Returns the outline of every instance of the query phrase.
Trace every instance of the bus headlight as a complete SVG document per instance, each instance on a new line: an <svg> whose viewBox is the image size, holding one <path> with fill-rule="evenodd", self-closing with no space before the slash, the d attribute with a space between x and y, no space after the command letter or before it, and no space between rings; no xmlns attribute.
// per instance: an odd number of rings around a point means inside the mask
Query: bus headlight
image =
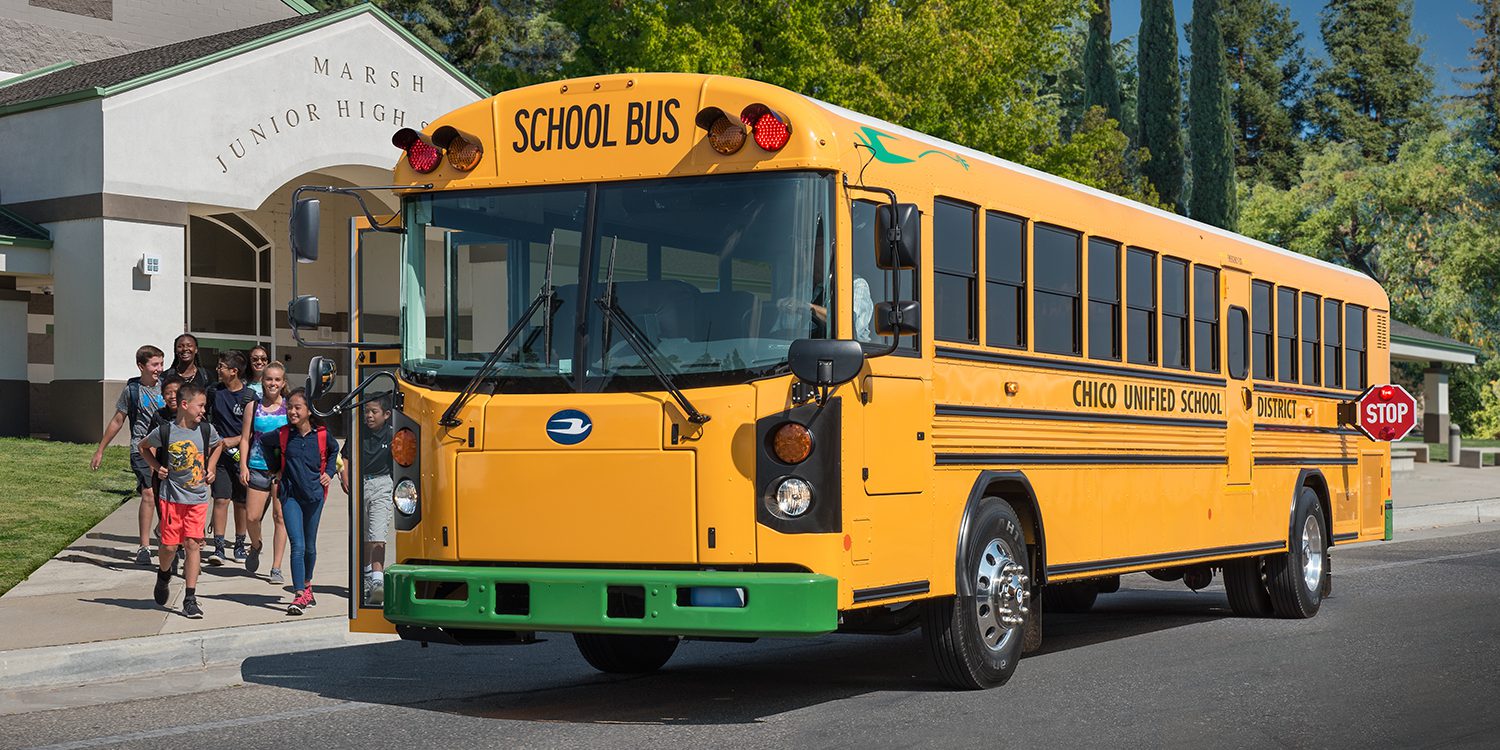
<svg viewBox="0 0 1500 750"><path fill-rule="evenodd" d="M782 480L778 485L775 494L776 509L779 513L788 518L796 518L807 512L812 503L812 487L807 481L793 476Z"/></svg>
<svg viewBox="0 0 1500 750"><path fill-rule="evenodd" d="M414 515L418 508L418 490L412 479L403 479L395 485L393 493L394 502L398 511L405 515Z"/></svg>

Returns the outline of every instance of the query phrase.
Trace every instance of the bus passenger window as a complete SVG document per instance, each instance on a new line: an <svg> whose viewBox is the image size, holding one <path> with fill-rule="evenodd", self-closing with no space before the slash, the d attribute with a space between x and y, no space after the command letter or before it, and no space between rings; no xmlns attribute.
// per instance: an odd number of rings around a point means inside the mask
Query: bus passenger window
<svg viewBox="0 0 1500 750"><path fill-rule="evenodd" d="M1343 387L1343 359L1341 351L1341 303L1337 300L1327 298L1324 302L1323 327L1324 334L1323 341L1324 385L1339 388Z"/></svg>
<svg viewBox="0 0 1500 750"><path fill-rule="evenodd" d="M935 200L933 223L935 337L944 340L977 344L977 234L975 228L977 210L973 207L942 198Z"/></svg>
<svg viewBox="0 0 1500 750"><path fill-rule="evenodd" d="M1024 242L1025 219L987 211L985 237L986 259L986 282L985 299L986 339L989 346L1010 348L1025 348L1025 314L1026 280Z"/></svg>
<svg viewBox="0 0 1500 750"><path fill-rule="evenodd" d="M1121 355L1120 346L1121 323L1120 318L1120 244L1099 238L1089 238L1089 275L1088 279L1089 315L1088 355L1092 358L1118 361Z"/></svg>
<svg viewBox="0 0 1500 750"><path fill-rule="evenodd" d="M1172 258L1164 258L1162 267L1162 364L1167 367L1183 369L1188 368L1187 262Z"/></svg>
<svg viewBox="0 0 1500 750"><path fill-rule="evenodd" d="M1035 350L1039 352L1074 355L1081 355L1080 266L1081 233L1051 226L1036 225L1034 229L1033 243L1034 295L1033 305Z"/></svg>
<svg viewBox="0 0 1500 750"><path fill-rule="evenodd" d="M851 206L851 217L853 281L856 288L862 284L868 289L872 314L874 303L897 300L891 285L891 272L877 268L875 263L874 246L875 224L875 204L867 201L854 201ZM872 320L864 320L857 308L854 315L854 336L857 341L888 347L891 337L874 335ZM914 270L898 271L900 287L900 298L908 300L919 299ZM899 338L897 352L912 353L919 351L920 334Z"/></svg>
<svg viewBox="0 0 1500 750"><path fill-rule="evenodd" d="M1219 356L1219 316L1218 271L1209 267L1195 266L1193 295L1194 323L1193 351L1196 371L1216 373L1220 371Z"/></svg>
<svg viewBox="0 0 1500 750"><path fill-rule="evenodd" d="M1297 383L1296 290L1278 286L1277 293L1277 319L1278 341L1277 348L1278 380L1282 382Z"/></svg>
<svg viewBox="0 0 1500 750"><path fill-rule="evenodd" d="M1253 345L1251 350L1255 378L1269 380L1274 379L1275 344L1272 285L1267 282L1255 281L1252 284Z"/></svg>
<svg viewBox="0 0 1500 750"><path fill-rule="evenodd" d="M1308 385L1320 385L1320 371L1318 358L1320 353L1319 322L1318 314L1321 299L1316 295L1303 293L1301 299L1302 338L1301 338L1302 383Z"/></svg>
<svg viewBox="0 0 1500 750"><path fill-rule="evenodd" d="M1129 363L1156 365L1156 303L1155 252L1133 248L1127 252L1126 282L1127 312L1126 344Z"/></svg>
<svg viewBox="0 0 1500 750"><path fill-rule="evenodd" d="M1249 337L1247 314L1243 308L1233 306L1229 308L1227 319L1228 371L1231 378L1243 380L1248 374Z"/></svg>
<svg viewBox="0 0 1500 750"><path fill-rule="evenodd" d="M1365 326L1366 308L1347 304L1346 309L1345 363L1346 387L1361 391L1365 386L1365 368L1366 330Z"/></svg>

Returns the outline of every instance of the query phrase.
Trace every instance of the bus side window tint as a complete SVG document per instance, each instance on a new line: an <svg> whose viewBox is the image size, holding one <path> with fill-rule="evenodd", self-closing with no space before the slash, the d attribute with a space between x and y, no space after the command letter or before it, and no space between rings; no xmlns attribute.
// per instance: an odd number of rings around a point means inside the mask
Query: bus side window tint
<svg viewBox="0 0 1500 750"><path fill-rule="evenodd" d="M1126 345L1129 363L1156 365L1156 260L1154 251L1132 248L1127 253L1126 281L1127 315Z"/></svg>
<svg viewBox="0 0 1500 750"><path fill-rule="evenodd" d="M1365 326L1366 308L1348 304L1345 316L1346 331L1345 342L1345 360L1346 388L1362 390L1365 386L1365 368L1366 330Z"/></svg>
<svg viewBox="0 0 1500 750"><path fill-rule="evenodd" d="M1323 325L1323 343L1324 385L1337 388L1343 387L1343 358L1341 350L1341 330L1342 326L1341 313L1341 301L1327 298L1324 302Z"/></svg>
<svg viewBox="0 0 1500 750"><path fill-rule="evenodd" d="M1233 305L1228 311L1227 324L1228 351L1227 355L1228 373L1232 379L1244 379L1248 374L1249 335L1247 312L1242 308Z"/></svg>
<svg viewBox="0 0 1500 750"><path fill-rule="evenodd" d="M1026 279L1024 237L1026 219L994 212L986 212L985 244L986 262L985 266L986 286L985 295L986 341L989 346L1024 349L1026 345Z"/></svg>
<svg viewBox="0 0 1500 750"><path fill-rule="evenodd" d="M1036 224L1033 234L1034 299L1033 306L1035 350L1039 352L1073 355L1081 355L1081 293L1080 270L1081 232Z"/></svg>
<svg viewBox="0 0 1500 750"><path fill-rule="evenodd" d="M853 202L851 206L851 249L854 273L853 283L858 286L862 281L868 288L872 304L896 299L890 284L891 272L879 269L875 263L874 246L875 236L875 204L862 200ZM899 271L901 298L909 300L919 299L914 271ZM891 337L874 335L873 324L864 327L856 321L855 338L863 342L888 346ZM901 338L896 352L913 353L919 351L920 334Z"/></svg>
<svg viewBox="0 0 1500 750"><path fill-rule="evenodd" d="M1277 321L1278 341L1277 346L1278 380L1282 382L1297 383L1297 373L1296 290L1284 287L1277 287Z"/></svg>
<svg viewBox="0 0 1500 750"><path fill-rule="evenodd" d="M1188 345L1187 341L1188 317L1187 295L1188 291L1187 278L1188 263L1174 258L1164 258L1162 265L1162 365L1183 370L1188 367Z"/></svg>
<svg viewBox="0 0 1500 750"><path fill-rule="evenodd" d="M1195 265L1193 294L1194 322L1193 351L1196 370L1200 372L1220 372L1218 270L1213 268Z"/></svg>
<svg viewBox="0 0 1500 750"><path fill-rule="evenodd" d="M935 337L942 340L970 343L978 343L977 318L977 235L975 227L978 212L974 207L948 199L939 198L934 201L933 230Z"/></svg>
<svg viewBox="0 0 1500 750"><path fill-rule="evenodd" d="M1100 238L1089 238L1088 281L1089 315L1088 354L1090 358L1118 361L1121 357L1120 288L1120 244Z"/></svg>
<svg viewBox="0 0 1500 750"><path fill-rule="evenodd" d="M1261 281L1252 281L1253 347L1252 345L1254 378L1269 380L1274 379L1275 344L1272 284Z"/></svg>
<svg viewBox="0 0 1500 750"><path fill-rule="evenodd" d="M1322 301L1319 296L1303 292L1301 296L1301 339L1302 383L1308 385L1319 385L1321 372L1319 367L1320 341L1319 309Z"/></svg>

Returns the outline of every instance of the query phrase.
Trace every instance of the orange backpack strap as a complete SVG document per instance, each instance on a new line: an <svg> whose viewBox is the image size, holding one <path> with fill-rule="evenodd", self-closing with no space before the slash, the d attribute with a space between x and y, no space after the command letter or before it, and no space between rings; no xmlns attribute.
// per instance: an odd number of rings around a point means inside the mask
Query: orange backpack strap
<svg viewBox="0 0 1500 750"><path fill-rule="evenodd" d="M286 454L290 431L289 425L283 425L277 430L280 447L280 451L281 471L285 472L286 464Z"/></svg>
<svg viewBox="0 0 1500 750"><path fill-rule="evenodd" d="M327 430L323 425L316 427L316 435L318 446L319 456L318 473L322 474L326 472L326 467L328 455L327 436ZM325 498L329 489L326 485L323 489Z"/></svg>

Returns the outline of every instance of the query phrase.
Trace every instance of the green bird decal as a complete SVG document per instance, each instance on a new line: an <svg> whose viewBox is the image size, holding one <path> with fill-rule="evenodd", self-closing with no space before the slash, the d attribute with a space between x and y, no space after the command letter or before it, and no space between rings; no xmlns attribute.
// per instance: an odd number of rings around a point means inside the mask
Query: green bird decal
<svg viewBox="0 0 1500 750"><path fill-rule="evenodd" d="M871 151L875 160L889 164L902 164L911 163L926 156L935 155L950 159L967 170L970 164L964 159L956 155L933 149L926 150L920 153L914 158L895 153L886 145L885 140L896 142L902 139L887 133L883 133L867 126L856 132L855 137L859 144Z"/></svg>

